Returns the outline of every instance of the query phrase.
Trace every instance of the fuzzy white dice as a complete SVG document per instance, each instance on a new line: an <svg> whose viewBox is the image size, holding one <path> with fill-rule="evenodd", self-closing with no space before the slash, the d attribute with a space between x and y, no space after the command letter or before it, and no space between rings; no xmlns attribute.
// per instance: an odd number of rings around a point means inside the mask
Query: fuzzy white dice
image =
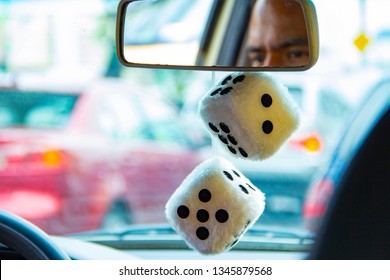
<svg viewBox="0 0 390 280"><path fill-rule="evenodd" d="M167 219L174 229L185 239L189 246L204 254L217 254L228 250L234 246L245 232L252 226L264 211L265 203L265 195L257 188L241 173L229 162L225 159L220 157L215 157L204 162L197 166L187 177L171 197L166 205L166 215Z"/></svg>
<svg viewBox="0 0 390 280"><path fill-rule="evenodd" d="M225 150L237 157L255 160L268 158L276 152L298 126L300 119L300 111L296 103L288 93L288 89L268 74L260 73L235 73L225 77L202 98L199 103L199 113L206 127L213 137L217 138L219 142Z"/></svg>

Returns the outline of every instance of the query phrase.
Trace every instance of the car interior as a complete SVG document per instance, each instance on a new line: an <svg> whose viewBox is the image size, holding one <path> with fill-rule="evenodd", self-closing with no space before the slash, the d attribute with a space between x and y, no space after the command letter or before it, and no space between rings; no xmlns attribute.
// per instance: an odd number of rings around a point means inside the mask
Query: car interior
<svg viewBox="0 0 390 280"><path fill-rule="evenodd" d="M16 1L0 1L0 260L170 260L390 260L389 119L390 90L388 49L390 37L377 35L390 30L390 20L385 12L390 6L385 0L322 1L318 0L94 0L84 1L52 0Z"/></svg>
<svg viewBox="0 0 390 280"><path fill-rule="evenodd" d="M310 255L309 259L371 259L376 260L389 258L389 253L387 249L390 245L388 239L389 227L379 221L386 218L389 212L389 206L386 202L390 196L387 187L386 168L388 160L388 150L384 141L388 135L387 128L389 124L389 111L387 110L382 115L349 163L346 171L340 179L338 188L330 205L320 229L317 241Z"/></svg>

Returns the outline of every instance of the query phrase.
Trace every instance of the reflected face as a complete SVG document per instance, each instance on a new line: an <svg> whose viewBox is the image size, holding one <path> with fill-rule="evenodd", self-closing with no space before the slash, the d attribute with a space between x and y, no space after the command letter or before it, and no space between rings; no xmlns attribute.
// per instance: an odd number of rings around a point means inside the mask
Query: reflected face
<svg viewBox="0 0 390 280"><path fill-rule="evenodd" d="M293 0L258 0L253 9L249 25L249 33L246 48L247 64L254 67L265 66L302 66L308 64L309 60L309 51L307 31L303 12L300 4Z"/></svg>

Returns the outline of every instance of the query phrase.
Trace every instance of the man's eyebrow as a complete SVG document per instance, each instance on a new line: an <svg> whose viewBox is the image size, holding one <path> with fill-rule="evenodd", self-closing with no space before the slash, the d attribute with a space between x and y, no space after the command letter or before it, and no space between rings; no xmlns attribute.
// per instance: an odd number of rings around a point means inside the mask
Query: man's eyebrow
<svg viewBox="0 0 390 280"><path fill-rule="evenodd" d="M276 44L275 46L272 46L272 49L277 50L284 49L288 48L292 46L308 46L308 42L307 38L295 38L297 39L286 40ZM264 52L267 50L263 47L255 46L248 46L246 49L247 52L254 52L259 53Z"/></svg>
<svg viewBox="0 0 390 280"><path fill-rule="evenodd" d="M292 46L308 46L308 42L307 38L298 38L294 39L283 41L279 43L278 42L275 46L271 47L276 50L284 49L288 48Z"/></svg>
<svg viewBox="0 0 390 280"><path fill-rule="evenodd" d="M265 48L252 46L248 46L247 48L246 46L246 51L249 52L257 52L255 53L265 52Z"/></svg>

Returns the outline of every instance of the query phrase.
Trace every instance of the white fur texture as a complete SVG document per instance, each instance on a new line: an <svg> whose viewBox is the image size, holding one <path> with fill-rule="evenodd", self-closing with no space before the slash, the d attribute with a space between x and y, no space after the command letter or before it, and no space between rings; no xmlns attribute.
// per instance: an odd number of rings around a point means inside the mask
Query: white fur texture
<svg viewBox="0 0 390 280"><path fill-rule="evenodd" d="M254 160L265 159L273 155L290 136L298 126L300 121L300 111L298 106L288 92L288 89L268 74L260 73L235 73L225 77L202 98L199 103L199 113L207 129L211 134L224 149L236 156ZM272 123L272 131L266 134L263 129L263 125ZM268 95L265 101L271 101L271 105L264 106L262 101L264 95Z"/></svg>
<svg viewBox="0 0 390 280"><path fill-rule="evenodd" d="M244 233L252 226L264 211L265 203L265 195L258 189L241 173L229 162L225 159L220 157L215 157L204 162L197 166L187 177L171 197L166 205L166 216L169 222L176 231L185 239L189 246L204 254L215 254L223 252L233 247ZM221 209L227 211L228 215L228 220L222 223L217 221L216 214ZM201 240L196 234L197 229L201 227L207 228L209 235L205 240ZM211 194L210 200L206 202L202 202L199 197L199 192L206 190ZM189 212L189 216L182 219L178 213L179 206L184 206L188 208ZM209 217L207 221L199 221L197 214L200 209L207 211Z"/></svg>

